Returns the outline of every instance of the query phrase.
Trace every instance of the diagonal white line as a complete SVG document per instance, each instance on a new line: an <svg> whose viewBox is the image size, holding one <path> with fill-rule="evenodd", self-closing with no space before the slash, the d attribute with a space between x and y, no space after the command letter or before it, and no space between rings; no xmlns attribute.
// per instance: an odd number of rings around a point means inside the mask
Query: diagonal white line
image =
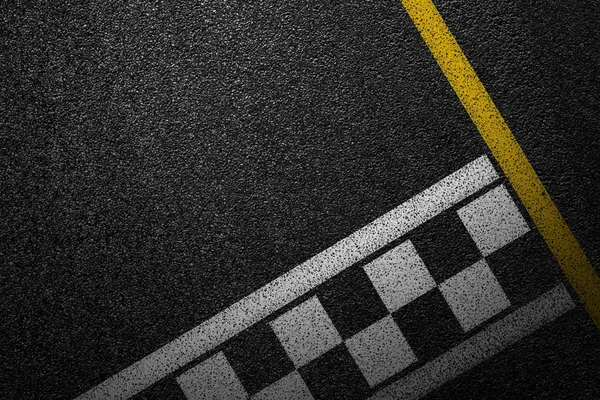
<svg viewBox="0 0 600 400"><path fill-rule="evenodd" d="M369 399L374 400L407 399L418 399L459 375L498 353L544 325L554 320L576 306L563 285L561 284L497 322L435 359L401 379L382 389Z"/></svg>
<svg viewBox="0 0 600 400"><path fill-rule="evenodd" d="M463 167L364 227L298 266L196 327L83 394L77 399L126 399L136 394L244 330L377 250L498 179L498 174L488 158L484 155Z"/></svg>

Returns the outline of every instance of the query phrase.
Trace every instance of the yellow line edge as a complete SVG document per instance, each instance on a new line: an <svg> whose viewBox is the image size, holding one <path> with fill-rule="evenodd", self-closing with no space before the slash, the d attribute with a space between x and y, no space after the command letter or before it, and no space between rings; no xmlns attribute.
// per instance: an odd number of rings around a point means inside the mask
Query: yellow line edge
<svg viewBox="0 0 600 400"><path fill-rule="evenodd" d="M401 0L403 6L412 20L459 99L526 209L596 326L600 330L600 278L596 272L558 210L514 136L435 6L431 0Z"/></svg>

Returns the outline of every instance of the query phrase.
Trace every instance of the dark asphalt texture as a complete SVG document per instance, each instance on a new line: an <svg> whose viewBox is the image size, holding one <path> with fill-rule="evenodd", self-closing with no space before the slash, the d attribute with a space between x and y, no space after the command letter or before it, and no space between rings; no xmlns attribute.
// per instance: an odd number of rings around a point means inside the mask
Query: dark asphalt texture
<svg viewBox="0 0 600 400"><path fill-rule="evenodd" d="M72 399L379 216L488 150L487 149L398 0L341 2L167 2L4 3L0 5L1 141L3 175L0 193L1 269L0 394L6 399ZM597 271L600 264L600 81L600 5L594 1L500 2L435 1L440 11ZM435 392L431 398L599 398L600 333L580 307ZM163 381L139 398L182 396L172 381Z"/></svg>

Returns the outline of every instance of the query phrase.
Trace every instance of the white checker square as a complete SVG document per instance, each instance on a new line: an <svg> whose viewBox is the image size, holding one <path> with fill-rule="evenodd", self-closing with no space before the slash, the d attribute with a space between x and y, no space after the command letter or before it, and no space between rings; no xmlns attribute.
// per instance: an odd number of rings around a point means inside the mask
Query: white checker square
<svg viewBox="0 0 600 400"><path fill-rule="evenodd" d="M417 358L391 316L388 316L373 324L346 341L346 346L369 384L372 387L382 382L393 375L399 372L417 360Z"/></svg>
<svg viewBox="0 0 600 400"><path fill-rule="evenodd" d="M296 368L301 367L342 342L342 340L333 323L316 296L313 297L277 318L273 321L270 324Z"/></svg>
<svg viewBox="0 0 600 400"><path fill-rule="evenodd" d="M377 291L382 300L389 311L393 312L434 288L436 284L413 245L411 241L407 241L392 249L365 266L364 269Z"/></svg>
<svg viewBox="0 0 600 400"><path fill-rule="evenodd" d="M296 371L293 372L264 389L252 397L252 400L279 400L283 399L296 400L314 400L314 399L299 373Z"/></svg>
<svg viewBox="0 0 600 400"><path fill-rule="evenodd" d="M223 353L219 353L187 371L177 378L178 383L188 400L234 400L247 398L247 393Z"/></svg>
<svg viewBox="0 0 600 400"><path fill-rule="evenodd" d="M511 305L499 283L490 269L485 260L480 261L460 272L439 285L440 291L464 330L465 333Z"/></svg>
<svg viewBox="0 0 600 400"><path fill-rule="evenodd" d="M529 231L529 227L509 193L504 185L500 185L458 210L458 215L483 255L487 256L511 242Z"/></svg>

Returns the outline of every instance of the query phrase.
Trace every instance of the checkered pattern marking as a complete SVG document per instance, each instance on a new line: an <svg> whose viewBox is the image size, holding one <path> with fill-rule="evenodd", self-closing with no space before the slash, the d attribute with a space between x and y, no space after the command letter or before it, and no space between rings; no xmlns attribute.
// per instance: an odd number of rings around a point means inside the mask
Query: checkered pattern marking
<svg viewBox="0 0 600 400"><path fill-rule="evenodd" d="M248 393L253 394L274 383L296 369L274 331L268 323L262 322L243 332L235 338L231 340L223 351L240 380Z"/></svg>
<svg viewBox="0 0 600 400"><path fill-rule="evenodd" d="M440 289L444 297L465 331L467 331L475 327L509 306L510 302L484 259L454 276L441 284Z"/></svg>
<svg viewBox="0 0 600 400"><path fill-rule="evenodd" d="M229 363L221 351L207 360L189 370L177 378L179 384L185 395L188 400L235 400L247 398L245 390Z"/></svg>
<svg viewBox="0 0 600 400"><path fill-rule="evenodd" d="M459 210L458 211L459 216L483 255L488 256L529 231L528 225L522 216L505 186L501 185L490 191Z"/></svg>
<svg viewBox="0 0 600 400"><path fill-rule="evenodd" d="M305 400L313 400L313 396L300 375L297 371L294 371L252 397L253 400L278 400L282 399Z"/></svg>
<svg viewBox="0 0 600 400"><path fill-rule="evenodd" d="M495 268L503 277L503 270L498 268L500 250L528 232L529 228L505 187L500 185L455 211L433 219L430 224L441 224L442 239L451 247L458 241L462 249L460 254L452 250L449 257L432 254L426 245L432 242L428 227L409 235L407 239L361 267L350 268L319 287L306 299L268 322L263 322L233 340L226 349L186 372L177 379L188 399L212 398L293 399L345 398L366 396L370 390L419 361L429 359L461 342L467 334L512 304L494 272Z"/></svg>
<svg viewBox="0 0 600 400"><path fill-rule="evenodd" d="M271 325L284 347L290 358L296 367L300 367L311 361L343 341L317 297L313 297L281 316L271 323Z"/></svg>
<svg viewBox="0 0 600 400"><path fill-rule="evenodd" d="M398 327L391 317L392 316L388 316L360 332L345 342L348 349L370 386L374 386L402 370L417 360L415 355Z"/></svg>
<svg viewBox="0 0 600 400"><path fill-rule="evenodd" d="M393 312L435 287L435 282L413 245L411 241L407 241L394 248L370 263L364 267L365 270L389 311Z"/></svg>

